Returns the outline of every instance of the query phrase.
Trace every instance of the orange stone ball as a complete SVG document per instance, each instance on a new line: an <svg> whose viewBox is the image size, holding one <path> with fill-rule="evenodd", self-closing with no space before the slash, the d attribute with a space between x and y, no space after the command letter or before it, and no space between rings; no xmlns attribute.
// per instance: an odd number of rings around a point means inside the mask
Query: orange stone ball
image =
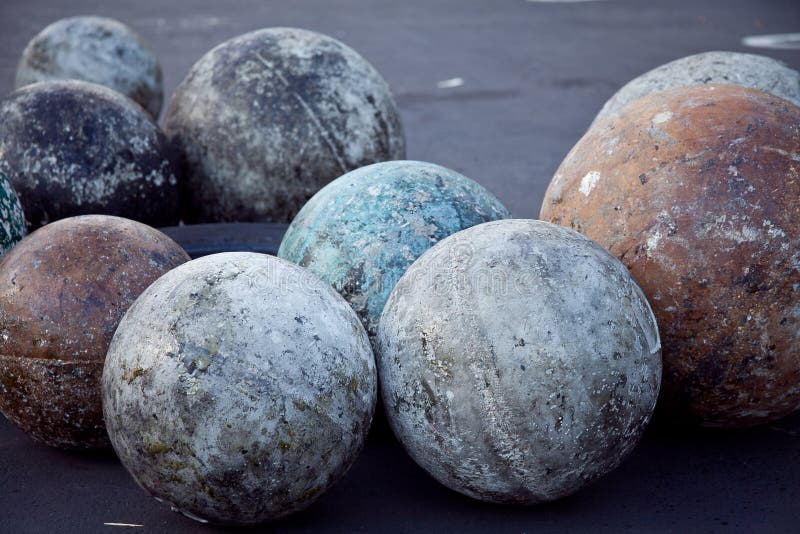
<svg viewBox="0 0 800 534"><path fill-rule="evenodd" d="M664 371L660 411L676 421L723 427L741 427L773 421L800 408L800 107L761 91L730 85L685 86L650 95L631 103L619 112L596 123L567 155L546 192L540 215L541 219L576 229L601 244L627 266L646 294L658 320L663 346Z"/></svg>

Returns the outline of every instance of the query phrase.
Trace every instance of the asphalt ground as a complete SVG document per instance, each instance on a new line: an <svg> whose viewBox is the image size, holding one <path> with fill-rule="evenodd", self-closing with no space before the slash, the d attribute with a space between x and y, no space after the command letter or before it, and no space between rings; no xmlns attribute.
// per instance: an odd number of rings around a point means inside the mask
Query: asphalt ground
<svg viewBox="0 0 800 534"><path fill-rule="evenodd" d="M745 36L800 32L800 4L797 0L607 1L588 2L474 1L292 1L112 1L0 0L0 93L11 91L17 59L29 38L55 19L81 14L109 15L130 25L151 44L163 64L167 97L202 53L231 36L266 26L298 26L335 36L359 51L382 73L391 86L405 123L409 158L430 161L456 169L492 190L517 217L536 217L546 185L565 154L580 137L607 98L630 78L672 59L707 50L747 51L769 55L800 71L800 49L750 49L741 44ZM283 531L346 531L651 532L800 532L800 414L769 425L738 431L674 428L655 421L638 448L617 471L573 496L550 504L527 508L493 506L473 501L440 486L415 465L379 421L351 473L309 509L268 528ZM0 417L0 532L216 531L171 512L141 491L113 456L66 453L38 445ZM178 239L199 254L231 247L272 251L281 229L253 226L246 230L175 230ZM108 526L104 523L128 523L144 527Z"/></svg>

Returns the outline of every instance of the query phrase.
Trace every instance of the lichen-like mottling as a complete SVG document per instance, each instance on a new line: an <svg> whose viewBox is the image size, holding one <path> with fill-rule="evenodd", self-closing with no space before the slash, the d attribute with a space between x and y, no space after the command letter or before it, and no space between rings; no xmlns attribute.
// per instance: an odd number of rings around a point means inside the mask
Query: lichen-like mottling
<svg viewBox="0 0 800 534"><path fill-rule="evenodd" d="M225 253L200 258L169 272L149 287L129 310L117 330L109 351L103 377L104 414L111 440L123 464L146 491L194 519L227 524L252 524L274 519L306 507L343 476L360 452L374 412L377 384L376 369L368 338L355 313L332 288L302 268L271 256L251 253Z"/></svg>
<svg viewBox="0 0 800 534"><path fill-rule="evenodd" d="M442 484L475 498L498 503L532 504L559 498L574 492L614 469L637 444L655 408L661 374L660 342L655 320L645 297L624 266L596 244L576 232L539 221L511 220L485 223L447 237L420 257L408 270L393 290L380 321L377 352L381 391L390 425L411 456Z"/></svg>
<svg viewBox="0 0 800 534"><path fill-rule="evenodd" d="M412 263L436 242L456 232L481 223L509 217L509 213L497 198L477 183L449 169L429 163L413 161L394 161L371 165L353 171L332 182L311 199L296 216L283 238L278 255L311 270L341 293L360 316L371 338L375 335L380 315L394 285Z"/></svg>
<svg viewBox="0 0 800 534"><path fill-rule="evenodd" d="M157 58L140 37L127 26L113 19L93 16L80 16L59 20L46 27L28 43L19 62L16 75L15 89L34 83L45 81L76 79L103 85L121 93L138 103L153 117L158 118L163 100L162 71Z"/></svg>
<svg viewBox="0 0 800 534"><path fill-rule="evenodd" d="M20 202L15 190L4 174L0 171L0 257L3 255L24 237L26 233L26 225L23 210Z"/></svg>
<svg viewBox="0 0 800 534"><path fill-rule="evenodd" d="M401 159L405 156L405 141L399 115L386 83L377 71L358 53L335 39L311 31L289 28L271 28L248 33L225 42L210 51L194 65L171 99L164 125L165 130L183 152L188 165L185 211L185 220L194 222L257 221L289 222L307 200L328 182L349 171L374 162Z"/></svg>
<svg viewBox="0 0 800 534"><path fill-rule="evenodd" d="M34 229L55 220L77 215L98 214L116 215L156 226L175 224L179 219L177 161L163 133L141 108L129 99L111 89L88 82L70 80L35 83L17 90L0 104L0 171L4 172L18 194L30 228Z"/></svg>

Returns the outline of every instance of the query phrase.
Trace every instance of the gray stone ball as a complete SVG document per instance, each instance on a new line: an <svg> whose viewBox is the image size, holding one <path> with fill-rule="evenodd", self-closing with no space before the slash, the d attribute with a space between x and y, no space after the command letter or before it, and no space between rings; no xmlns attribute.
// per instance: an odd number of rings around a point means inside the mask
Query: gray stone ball
<svg viewBox="0 0 800 534"><path fill-rule="evenodd" d="M62 80L36 83L16 90L0 103L0 172L4 173L17 192L30 228L34 229L53 221L77 215L94 214L116 215L158 227L176 224L179 219L179 168L177 158L163 133L142 108L120 93L98 84L75 80Z"/></svg>
<svg viewBox="0 0 800 534"><path fill-rule="evenodd" d="M629 103L652 93L680 86L704 84L710 83L739 85L767 92L800 106L800 72L793 70L780 61L760 55L723 51L711 51L685 57L669 62L643 74L629 82L613 95L605 104L594 120L593 124L610 115L615 114Z"/></svg>
<svg viewBox="0 0 800 534"><path fill-rule="evenodd" d="M143 489L187 516L203 522L244 525L273 520L308 506L346 473L361 449L375 409L377 381L376 369L368 338L355 313L332 288L301 267L271 256L252 253L222 253L191 261L162 276L135 301L120 323L109 348L102 380L105 419L112 444L123 464Z"/></svg>
<svg viewBox="0 0 800 534"><path fill-rule="evenodd" d="M379 324L377 353L381 392L390 426L415 461L441 483L470 497L496 503L533 504L569 495L617 467L638 442L654 410L661 377L661 348L655 319L645 297L624 266L598 245L574 231L540 221L512 219L481 224L444 239L420 257L398 282L388 301Z"/></svg>
<svg viewBox="0 0 800 534"><path fill-rule="evenodd" d="M60 20L49 25L33 38L25 48L17 68L15 87L19 88L36 82L57 80L74 79L97 83L122 93L142 106L152 117L157 118L160 112L163 100L162 69L156 56L138 35L127 26L113 19L94 16L79 16Z"/></svg>
<svg viewBox="0 0 800 534"><path fill-rule="evenodd" d="M351 170L380 161L405 158L405 142L399 115L385 80L363 57L337 40L321 34L294 28L268 28L242 35L218 45L199 60L173 94L163 127L185 156L188 175L184 219L189 222L254 221L290 222L305 202L324 185Z"/></svg>

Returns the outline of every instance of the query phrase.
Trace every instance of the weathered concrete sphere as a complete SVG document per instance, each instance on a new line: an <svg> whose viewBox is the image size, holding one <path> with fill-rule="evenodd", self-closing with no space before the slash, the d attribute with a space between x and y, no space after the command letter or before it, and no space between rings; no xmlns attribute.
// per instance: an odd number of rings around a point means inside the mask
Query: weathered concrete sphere
<svg viewBox="0 0 800 534"><path fill-rule="evenodd" d="M354 312L333 289L306 270L272 256L250 253L222 253L194 260L166 274L145 291L122 320L110 348L103 377L104 413L111 441L123 464L148 493L195 520L226 524L254 524L274 519L307 507L346 473L361 449L373 415L377 384L375 364L366 333Z"/></svg>
<svg viewBox="0 0 800 534"><path fill-rule="evenodd" d="M661 409L675 421L727 427L746 426L776 420L800 407L800 193L800 107L761 91L730 85L705 85L677 88L644 97L591 128L566 157L548 187L541 210L542 219L577 229L602 245L627 265L654 307L664 344L664 386Z"/></svg>
<svg viewBox="0 0 800 534"><path fill-rule="evenodd" d="M271 28L248 33L225 42L209 52L194 65L171 99L165 121L164 129L182 150L186 158L188 179L186 190L185 219L194 222L247 221L289 222L307 200L328 182L349 171L374 162L404 158L405 142L399 115L385 81L365 59L339 41L311 31L289 28Z"/></svg>
<svg viewBox="0 0 800 534"><path fill-rule="evenodd" d="M352 171L329 184L309 201L295 218L283 238L278 256L307 268L332 285L351 305L361 319L370 337L374 339L380 315L393 287L409 266L424 252L438 241L456 232L481 223L509 217L509 213L497 198L477 183L452 170L434 164L414 161L395 161L375 164Z"/></svg>
<svg viewBox="0 0 800 534"><path fill-rule="evenodd" d="M0 257L3 255L24 237L26 233L26 223L22 207L15 190L2 172L0 172Z"/></svg>
<svg viewBox="0 0 800 534"><path fill-rule="evenodd" d="M108 216L81 216L56 222L30 234L0 260L0 410L12 422L36 440L52 446L71 449L103 448L109 445L102 414L100 381L107 349L120 319L137 296L152 282L164 273L189 259L179 246L159 231L134 221Z"/></svg>
<svg viewBox="0 0 800 534"><path fill-rule="evenodd" d="M655 320L642 292L622 265L597 245L576 232L539 221L513 219L482 224L449 236L420 257L406 272L393 291L380 320L377 351L381 391L390 425L413 459L441 483L474 498L497 503L533 504L569 495L614 469L635 446L654 411L661 373L660 342Z"/></svg>
<svg viewBox="0 0 800 534"><path fill-rule="evenodd" d="M123 94L138 103L153 117L158 118L163 100L162 71L157 58L140 37L127 26L113 19L93 16L79 16L60 20L48 26L33 38L25 48L17 68L15 87L19 88L36 82L73 79L91 82L108 87Z"/></svg>
<svg viewBox="0 0 800 534"><path fill-rule="evenodd" d="M117 215L157 226L175 224L179 219L178 196L178 173L175 159L163 134L141 108L119 93L98 85L79 81L55 81L30 85L16 91L0 104L0 171L5 173L19 195L29 224L34 229L49 222L74 215L93 214Z"/></svg>
<svg viewBox="0 0 800 534"><path fill-rule="evenodd" d="M782 98L800 106L800 73L788 67L780 61L761 55L722 51L710 51L681 58L662 65L637 77L624 86L607 101L595 119L594 124L610 115L618 112L624 107L635 100L653 93L681 86L703 84L733 84L761 90Z"/></svg>

